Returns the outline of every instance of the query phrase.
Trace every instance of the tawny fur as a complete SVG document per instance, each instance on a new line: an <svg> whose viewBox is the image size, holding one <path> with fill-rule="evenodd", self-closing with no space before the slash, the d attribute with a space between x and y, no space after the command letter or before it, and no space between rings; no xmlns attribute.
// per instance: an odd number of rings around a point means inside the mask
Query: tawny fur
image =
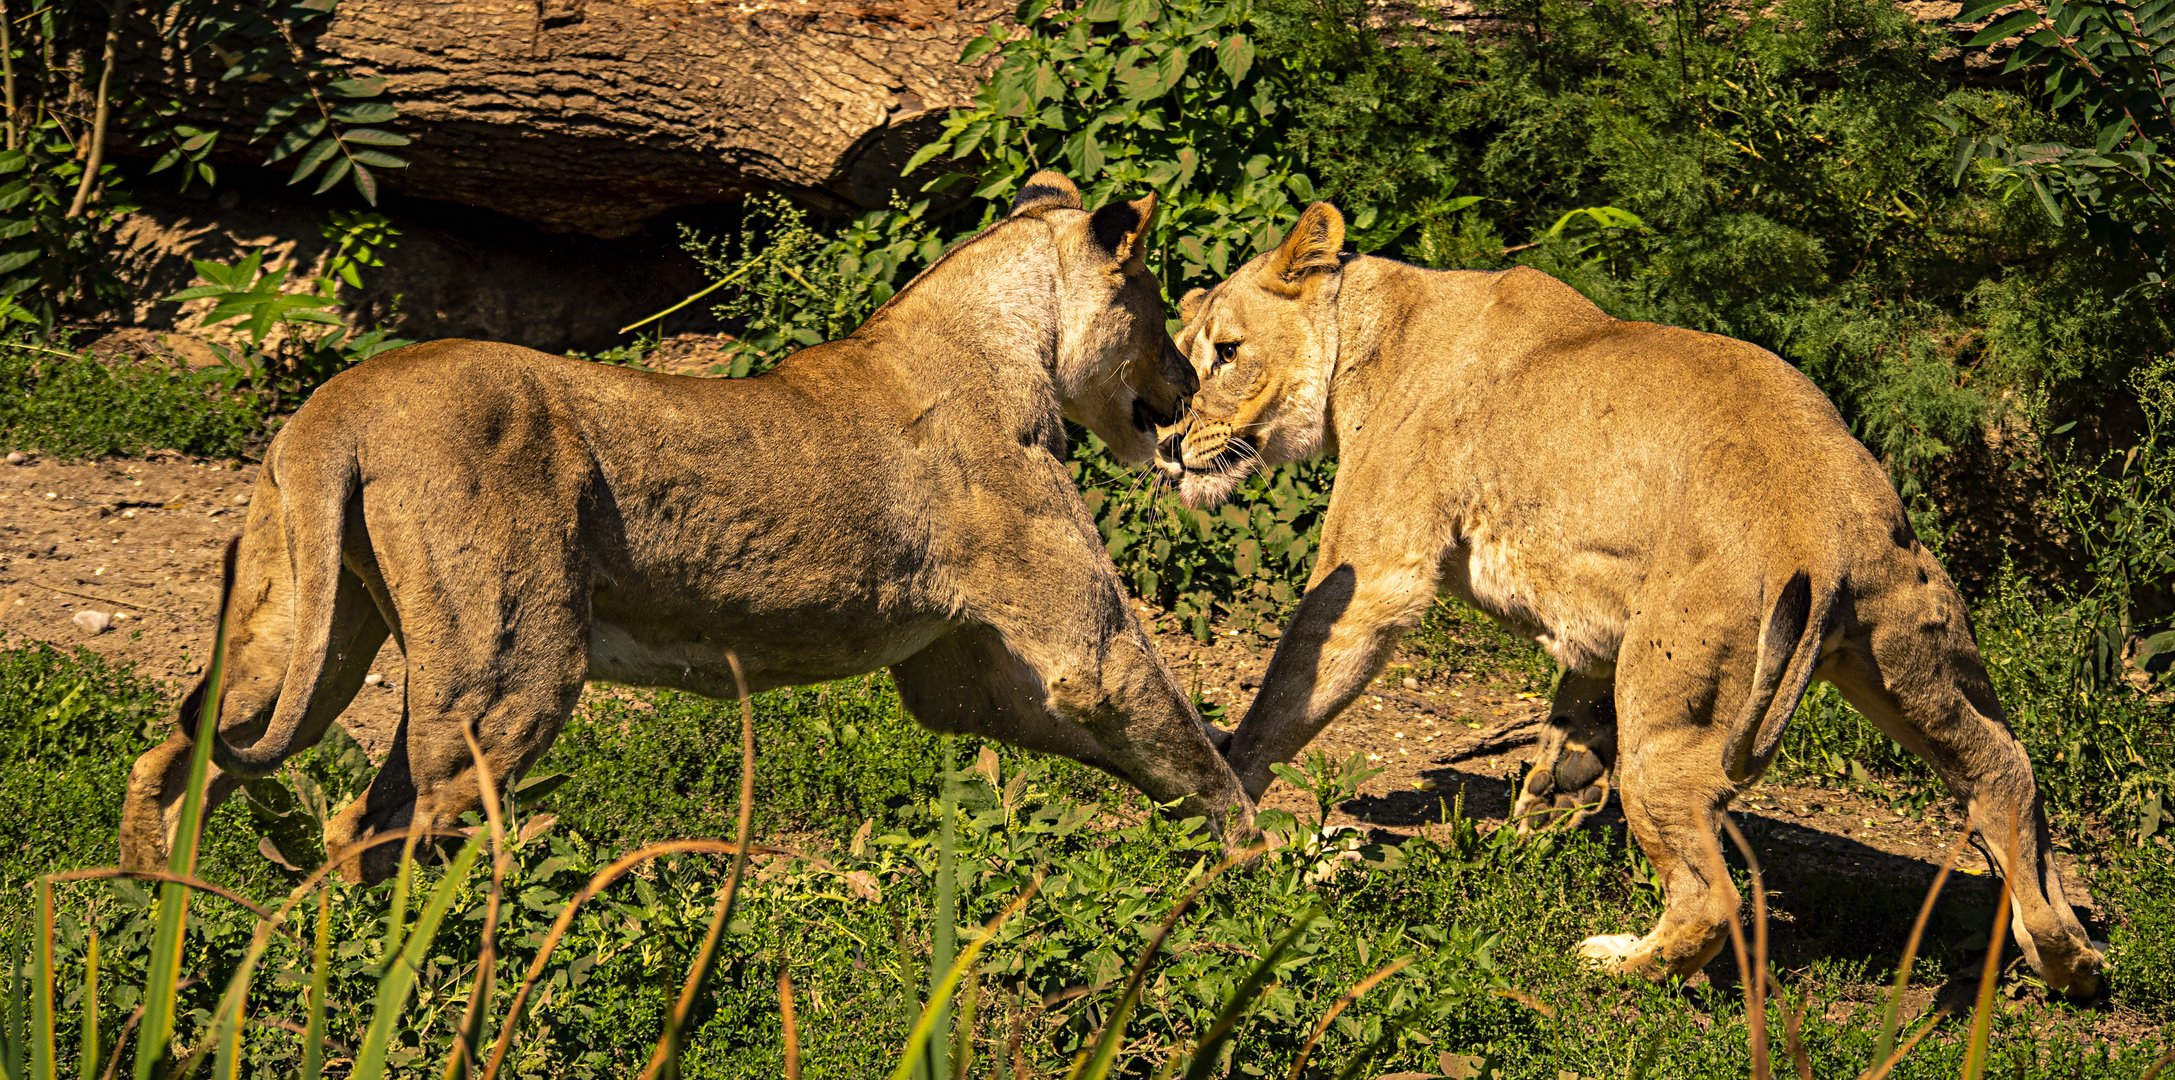
<svg viewBox="0 0 2175 1080"><path fill-rule="evenodd" d="M2028 960L2053 985L2079 997L2097 992L2101 961L2064 896L2030 763L2002 717L1955 588L1914 535L1889 480L1812 382L1772 353L1721 336L1611 318L1564 284L1538 271L1438 272L1341 252L1342 217L1318 203L1276 250L1254 259L1206 296L1188 296L1179 344L1203 379L1169 471L1197 506L1223 501L1253 468L1330 452L1340 461L1310 586L1227 753L1250 797L1365 687L1440 590L1453 593L1542 644L1565 669L1548 736L1513 815L1577 816L1608 795L1611 770L1629 827L1662 878L1668 910L1651 933L1590 939L1582 951L1612 967L1660 976L1696 972L1721 949L1740 902L1717 843L1717 814L1765 769L1808 682L1828 679L1878 727L1934 765L2015 889L2013 931Z"/></svg>
<svg viewBox="0 0 2175 1080"><path fill-rule="evenodd" d="M213 800L318 739L352 698L388 632L406 656L405 713L391 755L367 790L328 826L327 845L347 873L376 879L394 865L399 845L359 846L409 826L444 830L478 804L478 778L461 729L474 728L491 775L502 782L534 763L563 725L587 678L733 696L728 657L738 657L752 691L890 668L908 709L930 727L979 734L1097 764L1220 828L1233 844L1252 835L1251 805L1129 609L1116 572L1067 472L1065 419L1086 425L1129 461L1150 457L1155 423L1172 415L1195 382L1166 335L1160 291L1140 258L1154 197L1088 212L1063 176L1032 177L1010 216L941 259L848 338L800 352L757 379L705 380L615 368L498 344L446 340L387 353L331 380L289 422L269 450L242 535ZM135 763L126 797L121 850L127 867L163 866L181 798L201 686L173 737Z"/></svg>

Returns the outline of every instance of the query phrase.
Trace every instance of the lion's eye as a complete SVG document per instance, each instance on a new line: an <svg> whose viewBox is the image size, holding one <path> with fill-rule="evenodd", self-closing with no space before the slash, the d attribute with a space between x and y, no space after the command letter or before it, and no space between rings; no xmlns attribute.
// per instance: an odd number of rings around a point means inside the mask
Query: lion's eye
<svg viewBox="0 0 2175 1080"><path fill-rule="evenodd" d="M1231 362L1239 348L1239 343L1234 340L1215 343L1214 350L1218 366Z"/></svg>

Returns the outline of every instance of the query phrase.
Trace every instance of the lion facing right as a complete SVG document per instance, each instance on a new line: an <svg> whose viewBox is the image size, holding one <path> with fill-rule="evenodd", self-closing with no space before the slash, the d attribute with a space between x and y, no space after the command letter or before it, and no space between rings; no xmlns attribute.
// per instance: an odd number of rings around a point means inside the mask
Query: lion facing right
<svg viewBox="0 0 2175 1080"><path fill-rule="evenodd" d="M1314 204L1277 249L1255 258L1210 293L1186 298L1179 342L1202 380L1175 456L1163 465L1195 506L1222 502L1256 468L1332 452L1340 461L1310 586L1226 755L1251 798L1377 675L1395 644L1445 588L1544 645L1566 672L1517 813L1549 812L1560 794L1590 801L1613 766L1627 824L1663 881L1667 911L1649 934L1590 937L1580 951L1608 967L1656 976L1692 974L1720 952L1740 902L1716 838L1717 816L1768 764L1809 681L1824 678L1889 736L1929 761L1960 800L2013 890L2012 929L2029 962L2055 987L2080 998L2097 992L2102 961L2064 896L2030 762L2005 723L1954 586L1914 535L1887 476L1809 379L1770 352L1721 336L1611 318L1566 285L1538 271L1440 272L1342 252L1344 221L1331 205Z"/></svg>

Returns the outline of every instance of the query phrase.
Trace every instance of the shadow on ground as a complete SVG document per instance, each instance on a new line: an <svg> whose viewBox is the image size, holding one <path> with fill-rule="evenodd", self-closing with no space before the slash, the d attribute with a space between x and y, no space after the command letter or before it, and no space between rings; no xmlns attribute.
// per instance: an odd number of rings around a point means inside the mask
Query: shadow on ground
<svg viewBox="0 0 2175 1080"><path fill-rule="evenodd" d="M1918 912L1939 871L1938 865L1775 817L1739 809L1735 817L1761 863L1767 895L1771 962L1784 983L1795 984L1793 974L1823 962L1861 968L1864 976L1877 982L1892 978ZM1445 821L1459 810L1487 827L1503 825L1515 794L1513 780L1449 765L1424 771L1430 790L1404 790L1352 799L1338 808L1365 824L1406 834ZM1937 996L1968 1012L1998 898L1997 878L1958 872L1948 875L1919 951L1943 983ZM1625 844L1625 822L1614 800L1578 827ZM1727 954L1708 968L1708 977L1725 986L1739 981ZM1744 861L1733 849L1728 856L1743 889L1750 889Z"/></svg>

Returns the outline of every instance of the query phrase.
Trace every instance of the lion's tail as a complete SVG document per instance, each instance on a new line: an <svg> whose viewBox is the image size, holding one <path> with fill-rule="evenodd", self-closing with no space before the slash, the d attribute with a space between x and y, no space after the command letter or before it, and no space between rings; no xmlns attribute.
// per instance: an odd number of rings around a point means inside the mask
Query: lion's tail
<svg viewBox="0 0 2175 1080"><path fill-rule="evenodd" d="M1795 571L1775 593L1759 638L1753 687L1740 718L1725 769L1733 782L1743 783L1757 776L1771 759L1798 704L1810 684L1839 589L1831 585L1816 590L1812 575L1803 569Z"/></svg>
<svg viewBox="0 0 2175 1080"><path fill-rule="evenodd" d="M358 462L352 452L313 456L300 462L282 455L266 462L278 496L290 568L292 641L277 700L263 736L246 748L231 747L222 736L212 739L212 756L222 771L245 779L270 775L292 753L331 652L336 600L342 569L343 532L348 505L359 488ZM235 588L231 577L225 588Z"/></svg>

